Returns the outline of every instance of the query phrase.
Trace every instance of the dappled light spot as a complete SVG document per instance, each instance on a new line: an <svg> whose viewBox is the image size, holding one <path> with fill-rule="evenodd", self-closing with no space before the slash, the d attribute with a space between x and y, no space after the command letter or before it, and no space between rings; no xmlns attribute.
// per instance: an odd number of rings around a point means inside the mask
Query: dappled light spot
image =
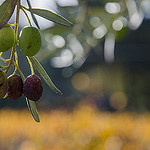
<svg viewBox="0 0 150 150"><path fill-rule="evenodd" d="M95 16L94 17L90 17L89 21L92 27L93 26L94 28L98 28L96 27L100 26L101 22L99 17Z"/></svg>
<svg viewBox="0 0 150 150"><path fill-rule="evenodd" d="M113 93L111 97L110 98L110 105L114 108L118 110L120 110L124 109L127 105L127 97L125 93L124 92L120 92L120 90L118 93L118 91L114 93Z"/></svg>
<svg viewBox="0 0 150 150"><path fill-rule="evenodd" d="M123 27L126 27L128 25L128 21L125 17L121 16L116 20L120 20L123 24Z"/></svg>
<svg viewBox="0 0 150 150"><path fill-rule="evenodd" d="M93 35L96 39L100 39L100 38L104 37L107 32L107 29L104 24L102 25L101 25L98 27L93 31Z"/></svg>
<svg viewBox="0 0 150 150"><path fill-rule="evenodd" d="M68 44L70 49L74 55L75 62L77 60L78 60L84 56L84 51L83 47L81 43L76 37L74 34L69 34L67 38L69 43L70 44Z"/></svg>
<svg viewBox="0 0 150 150"><path fill-rule="evenodd" d="M108 2L107 4L106 2L105 9L106 11L111 14L115 14L120 12L121 8L119 3L114 2L110 3L112 2Z"/></svg>
<svg viewBox="0 0 150 150"><path fill-rule="evenodd" d="M53 67L59 68L66 67L71 65L73 60L73 56L72 52L68 49L64 49L61 53L61 55L56 57L54 57L51 59L51 63Z"/></svg>
<svg viewBox="0 0 150 150"><path fill-rule="evenodd" d="M70 0L72 1L68 0L56 0L56 1L61 7L72 6L77 6L78 4L78 0Z"/></svg>
<svg viewBox="0 0 150 150"><path fill-rule="evenodd" d="M145 15L145 18L150 18L150 1L148 0L143 0L141 3L141 7Z"/></svg>
<svg viewBox="0 0 150 150"><path fill-rule="evenodd" d="M143 20L144 16L143 12L137 8L137 6L136 1L131 0L127 0L129 1L126 1L127 8L129 15L129 28L133 30L137 29L141 24Z"/></svg>
<svg viewBox="0 0 150 150"><path fill-rule="evenodd" d="M108 34L106 38L105 37L104 50L104 56L105 60L107 63L111 63L114 62L114 54L115 40L115 36L112 34Z"/></svg>
<svg viewBox="0 0 150 150"><path fill-rule="evenodd" d="M53 36L54 35L50 33L46 33L44 39L45 37L46 42L49 42L47 43L51 42L51 40Z"/></svg>
<svg viewBox="0 0 150 150"><path fill-rule="evenodd" d="M121 138L117 136L112 136L108 138L107 139L105 143L105 150L121 150L123 145Z"/></svg>
<svg viewBox="0 0 150 150"><path fill-rule="evenodd" d="M123 28L123 24L122 21L117 19L118 20L115 20L112 25L112 26L114 30L119 31Z"/></svg>
<svg viewBox="0 0 150 150"><path fill-rule="evenodd" d="M20 150L59 150L77 150L75 149L84 150L148 150L150 146L149 142L150 120L150 113L134 113L130 112L116 113L105 112L99 111L90 105L86 103L80 103L78 107L72 111L67 111L63 109L58 109L47 111L44 109L40 111L41 122L37 124L33 120L30 113L26 110L19 110L1 109L0 112L0 149L3 150L13 150L11 149Z"/></svg>
<svg viewBox="0 0 150 150"><path fill-rule="evenodd" d="M90 85L90 78L89 77L86 73L80 72L78 73L77 73L73 76L72 80L72 84L74 88L80 91L83 91L87 89Z"/></svg>
<svg viewBox="0 0 150 150"><path fill-rule="evenodd" d="M68 60L68 61L72 61L73 57L73 56L72 52L68 49L64 49L61 53L61 58L63 62L64 60L64 62Z"/></svg>
<svg viewBox="0 0 150 150"><path fill-rule="evenodd" d="M83 132L81 131L76 131L74 134L74 142L79 145L84 146L88 145L91 141L92 139L92 135L90 131Z"/></svg>
<svg viewBox="0 0 150 150"><path fill-rule="evenodd" d="M136 29L140 26L143 20L143 15L137 12L135 12L130 19L130 24L129 24L131 29L135 30Z"/></svg>
<svg viewBox="0 0 150 150"><path fill-rule="evenodd" d="M74 60L73 67L75 68L79 68L83 65L86 60L86 57L83 57L79 59L75 61Z"/></svg>
<svg viewBox="0 0 150 150"><path fill-rule="evenodd" d="M56 48L60 48L64 47L65 43L65 41L63 37L59 35L54 35L56 36L53 36L52 40L54 45L55 45Z"/></svg>
<svg viewBox="0 0 150 150"><path fill-rule="evenodd" d="M87 37L86 40L86 41L88 44L89 45L92 47L95 47L97 44L97 40L91 37Z"/></svg>
<svg viewBox="0 0 150 150"><path fill-rule="evenodd" d="M67 78L71 77L73 73L73 69L69 67L64 68L62 69L62 73L63 77Z"/></svg>
<svg viewBox="0 0 150 150"><path fill-rule="evenodd" d="M36 150L38 148L35 144L34 142L27 140L25 140L20 144L19 149L20 150Z"/></svg>

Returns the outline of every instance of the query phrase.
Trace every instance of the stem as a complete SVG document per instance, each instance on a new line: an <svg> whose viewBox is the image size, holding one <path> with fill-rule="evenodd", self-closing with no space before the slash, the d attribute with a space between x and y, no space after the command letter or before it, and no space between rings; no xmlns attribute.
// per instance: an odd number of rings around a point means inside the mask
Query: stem
<svg viewBox="0 0 150 150"><path fill-rule="evenodd" d="M0 58L2 56L3 52L0 52Z"/></svg>
<svg viewBox="0 0 150 150"><path fill-rule="evenodd" d="M26 8L26 7L21 5L21 7L25 9L26 10L28 10L28 8Z"/></svg>
<svg viewBox="0 0 150 150"><path fill-rule="evenodd" d="M26 56L28 60L30 66L31 72L31 74L34 74L34 71L32 63L29 57L27 56Z"/></svg>
<svg viewBox="0 0 150 150"><path fill-rule="evenodd" d="M25 77L19 67L18 65L18 68L17 68L20 74L23 81L25 80ZM16 67L17 65L15 61L14 60L13 63Z"/></svg>
<svg viewBox="0 0 150 150"><path fill-rule="evenodd" d="M15 41L17 42L18 31L19 23L19 18L20 4L20 0L17 2L17 10L16 14L17 12L16 17L16 21L15 30L16 40Z"/></svg>
<svg viewBox="0 0 150 150"><path fill-rule="evenodd" d="M14 54L16 50L16 46L18 33L19 19L20 3L20 0L18 0L17 4L16 17L15 30L15 43L11 52L10 60L7 70L6 69L5 74L8 73L9 68L10 70L11 64L13 64L14 56Z"/></svg>
<svg viewBox="0 0 150 150"><path fill-rule="evenodd" d="M7 24L10 26L16 26L16 22L15 24Z"/></svg>
<svg viewBox="0 0 150 150"><path fill-rule="evenodd" d="M5 69L8 67L6 66L4 66L0 65L0 68Z"/></svg>
<svg viewBox="0 0 150 150"><path fill-rule="evenodd" d="M0 57L0 61L2 61L6 63L7 63L11 60L9 59L5 59L2 57Z"/></svg>
<svg viewBox="0 0 150 150"><path fill-rule="evenodd" d="M15 65L15 70L13 74L13 76L16 72L19 66L18 63L18 58L16 50L15 52L15 62L16 60Z"/></svg>
<svg viewBox="0 0 150 150"><path fill-rule="evenodd" d="M21 9L25 15L27 19L30 26L32 26L29 18L22 5L21 8Z"/></svg>

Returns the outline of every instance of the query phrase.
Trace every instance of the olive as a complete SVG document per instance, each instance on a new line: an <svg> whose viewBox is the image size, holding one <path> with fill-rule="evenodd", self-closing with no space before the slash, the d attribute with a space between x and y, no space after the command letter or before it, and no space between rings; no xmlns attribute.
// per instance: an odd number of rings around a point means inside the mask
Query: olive
<svg viewBox="0 0 150 150"><path fill-rule="evenodd" d="M0 99L1 99L6 95L8 88L7 76L6 75L3 71L0 71Z"/></svg>
<svg viewBox="0 0 150 150"><path fill-rule="evenodd" d="M31 100L35 101L39 100L42 95L43 90L42 83L40 77L34 74L32 75L30 75L25 79L23 88L23 92L24 96Z"/></svg>
<svg viewBox="0 0 150 150"><path fill-rule="evenodd" d="M6 26L1 29L0 30L0 52L4 52L10 50L13 46L15 43L15 31L11 28L13 27L7 26Z"/></svg>
<svg viewBox="0 0 150 150"><path fill-rule="evenodd" d="M41 47L41 36L39 30L34 27L28 26L30 27L27 27L23 28L20 34L19 41L19 47L23 54L27 56L35 56L33 55L37 54Z"/></svg>

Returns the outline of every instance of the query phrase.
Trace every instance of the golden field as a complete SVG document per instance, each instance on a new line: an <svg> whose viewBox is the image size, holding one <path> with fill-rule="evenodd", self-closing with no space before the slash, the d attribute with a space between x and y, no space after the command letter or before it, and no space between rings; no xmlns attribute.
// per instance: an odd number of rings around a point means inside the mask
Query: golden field
<svg viewBox="0 0 150 150"><path fill-rule="evenodd" d="M54 110L47 112L39 111L41 121L40 123L36 123L27 109L25 110L16 110L4 109L0 110L0 150L150 150L150 114L148 113L139 114L126 112L115 113L105 112L101 112L96 109L88 105L81 105L72 112L68 112L64 110Z"/></svg>

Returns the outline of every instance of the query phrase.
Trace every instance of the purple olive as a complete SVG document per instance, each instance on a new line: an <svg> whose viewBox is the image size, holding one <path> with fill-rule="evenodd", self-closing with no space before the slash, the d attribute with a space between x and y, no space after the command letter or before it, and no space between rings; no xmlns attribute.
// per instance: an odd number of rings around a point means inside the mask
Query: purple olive
<svg viewBox="0 0 150 150"><path fill-rule="evenodd" d="M32 75L30 75L25 79L23 88L23 92L24 96L31 100L35 101L39 100L42 95L43 90L42 83L40 77L34 74Z"/></svg>
<svg viewBox="0 0 150 150"><path fill-rule="evenodd" d="M12 75L8 77L8 88L7 97L8 97L13 100L16 100L22 96L23 92L23 82L20 75Z"/></svg>
<svg viewBox="0 0 150 150"><path fill-rule="evenodd" d="M2 71L0 71L0 99L1 99L6 95L8 88L7 78L6 74Z"/></svg>

